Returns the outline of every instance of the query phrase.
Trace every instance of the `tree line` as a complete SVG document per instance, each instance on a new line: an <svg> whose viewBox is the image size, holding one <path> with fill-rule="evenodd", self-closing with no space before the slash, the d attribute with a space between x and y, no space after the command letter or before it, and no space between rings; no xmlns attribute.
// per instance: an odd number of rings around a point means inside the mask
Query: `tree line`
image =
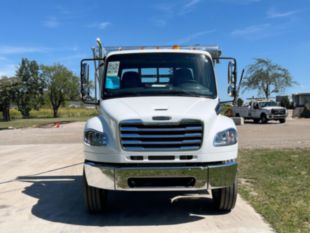
<svg viewBox="0 0 310 233"><path fill-rule="evenodd" d="M16 104L18 110L21 114L23 118L30 118L30 110L39 110L47 101L53 111L53 117L58 117L58 108L67 100L75 100L79 99L79 79L74 73L64 66L60 64L55 64L50 66L46 65L40 65L34 60L30 60L23 57L14 77L3 76L0 80L0 112L2 112L4 122L5 121L10 121L10 108L13 102Z"/></svg>

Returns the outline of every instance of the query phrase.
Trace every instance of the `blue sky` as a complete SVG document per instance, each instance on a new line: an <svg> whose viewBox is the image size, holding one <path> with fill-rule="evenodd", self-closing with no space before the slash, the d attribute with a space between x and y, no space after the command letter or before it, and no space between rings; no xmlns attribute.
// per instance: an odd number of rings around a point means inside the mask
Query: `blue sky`
<svg viewBox="0 0 310 233"><path fill-rule="evenodd" d="M286 93L303 92L310 92L309 58L310 46L310 1L306 0L190 0L175 0L165 1L159 0L103 1L61 0L55 1L47 0L43 1L35 0L21 1L11 0L1 2L0 27L0 75L14 75L16 68L22 57L36 60L41 64L62 63L78 74L80 58L91 57L90 47L94 46L96 37L101 37L104 45L137 45L204 44L219 45L222 49L224 55L233 56L238 59L240 69L253 62L255 57L269 58L273 61L288 68L294 78L300 85L288 89ZM226 68L222 65L218 69L219 90L223 99L227 88L226 81ZM247 97L252 96L254 92L246 92L241 95Z"/></svg>

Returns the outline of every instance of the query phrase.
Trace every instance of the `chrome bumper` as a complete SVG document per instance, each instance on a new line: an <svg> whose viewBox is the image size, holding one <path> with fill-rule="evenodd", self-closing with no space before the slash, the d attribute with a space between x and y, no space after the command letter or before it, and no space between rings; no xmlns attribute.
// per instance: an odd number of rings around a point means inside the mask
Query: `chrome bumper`
<svg viewBox="0 0 310 233"><path fill-rule="evenodd" d="M93 162L85 162L84 167L87 182L89 186L110 190L139 191L185 191L204 190L212 188L218 188L230 186L234 183L237 171L237 164L234 160L229 162L218 164L206 164L191 166L177 166L177 164L170 166L161 165L154 166L150 166L150 164L137 166L123 166L115 164L111 165L101 164ZM147 185L149 181L157 179L157 185L147 186L134 186L135 182L139 183L142 179ZM173 185L174 181L179 179L188 182L184 186L182 182ZM173 184L171 186L168 184L161 186L161 181L165 182L169 179Z"/></svg>
<svg viewBox="0 0 310 233"><path fill-rule="evenodd" d="M267 116L267 118L271 120L277 120L284 119L288 116L286 115L271 115L273 114Z"/></svg>

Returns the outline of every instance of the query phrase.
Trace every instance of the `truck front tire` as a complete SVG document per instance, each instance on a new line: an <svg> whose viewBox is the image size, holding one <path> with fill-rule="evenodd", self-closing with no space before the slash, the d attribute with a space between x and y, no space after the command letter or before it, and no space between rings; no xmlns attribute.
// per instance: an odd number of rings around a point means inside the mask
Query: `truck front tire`
<svg viewBox="0 0 310 233"><path fill-rule="evenodd" d="M279 122L281 123L285 123L286 121L286 119L280 119Z"/></svg>
<svg viewBox="0 0 310 233"><path fill-rule="evenodd" d="M84 193L86 205L87 208L90 213L99 213L105 210L106 209L107 199L107 192L108 191L97 188L89 186L86 179L85 172L84 170L83 174L84 192Z"/></svg>
<svg viewBox="0 0 310 233"><path fill-rule="evenodd" d="M266 114L262 114L260 119L262 124L266 124L268 121Z"/></svg>
<svg viewBox="0 0 310 233"><path fill-rule="evenodd" d="M237 181L235 180L234 184L231 186L223 188L217 189L212 190L212 192L213 202L216 209L220 211L231 211L234 207L236 202L237 196Z"/></svg>

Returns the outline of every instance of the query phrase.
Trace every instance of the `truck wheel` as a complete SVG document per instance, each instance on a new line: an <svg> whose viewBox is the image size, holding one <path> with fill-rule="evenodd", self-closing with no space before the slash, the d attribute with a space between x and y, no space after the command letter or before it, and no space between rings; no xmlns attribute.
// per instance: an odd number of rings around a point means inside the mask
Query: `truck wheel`
<svg viewBox="0 0 310 233"><path fill-rule="evenodd" d="M264 124L268 122L268 120L266 114L262 114L260 120L262 121L260 122Z"/></svg>
<svg viewBox="0 0 310 233"><path fill-rule="evenodd" d="M217 189L212 190L212 192L213 202L216 209L222 211L231 211L234 207L236 202L237 196L237 183L236 180L232 186L223 188Z"/></svg>
<svg viewBox="0 0 310 233"><path fill-rule="evenodd" d="M286 119L280 119L279 122L281 123L285 123L286 121Z"/></svg>
<svg viewBox="0 0 310 233"><path fill-rule="evenodd" d="M87 184L86 176L85 175L85 171L83 172L84 188L84 193L86 205L87 208L90 213L99 213L103 211L105 209L107 201L107 192L108 191L93 187L92 187Z"/></svg>

